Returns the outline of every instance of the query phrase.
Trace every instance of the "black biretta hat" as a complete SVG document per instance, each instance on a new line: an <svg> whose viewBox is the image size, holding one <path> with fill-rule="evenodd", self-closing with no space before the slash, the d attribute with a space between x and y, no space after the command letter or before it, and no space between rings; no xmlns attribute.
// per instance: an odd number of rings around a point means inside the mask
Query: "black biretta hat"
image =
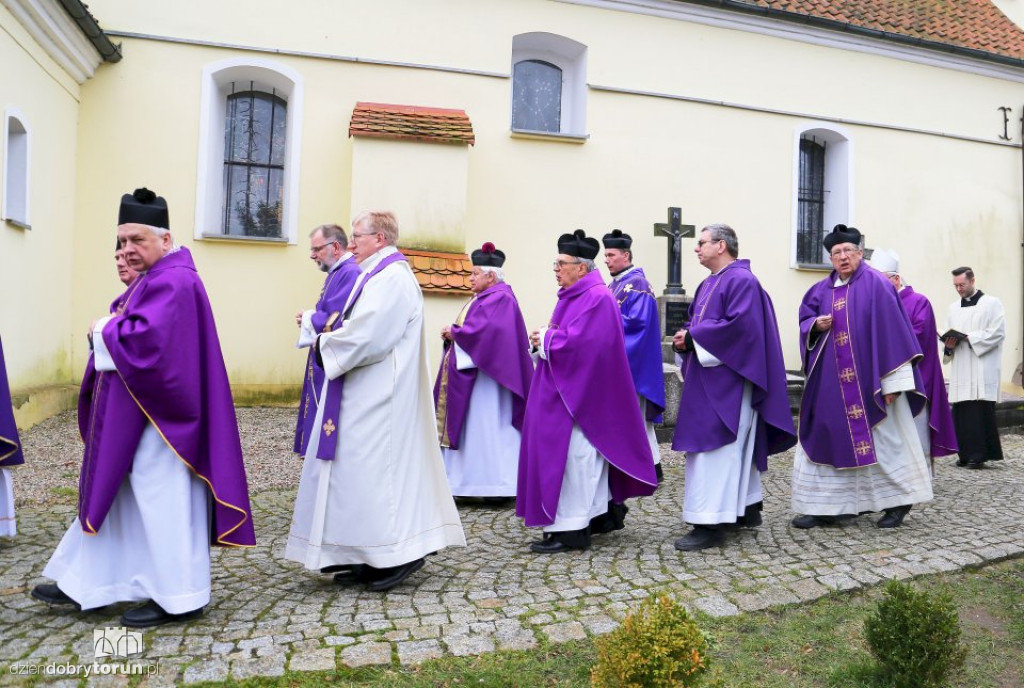
<svg viewBox="0 0 1024 688"><path fill-rule="evenodd" d="M159 228L169 229L169 214L167 204L163 197L159 197L153 192L144 187L135 190L132 194L123 194L121 201L118 220L118 226L130 223L141 224Z"/></svg>
<svg viewBox="0 0 1024 688"><path fill-rule="evenodd" d="M473 266L486 266L500 268L504 264L506 257L504 253L496 248L492 242L485 242L480 249L472 251L471 259Z"/></svg>
<svg viewBox="0 0 1024 688"><path fill-rule="evenodd" d="M620 229L614 229L611 233L604 235L602 240L603 244L606 249L617 249L628 250L631 248L632 240L631 236L622 232Z"/></svg>
<svg viewBox="0 0 1024 688"><path fill-rule="evenodd" d="M841 224L837 224L829 234L824 237L823 244L827 251L831 251L835 245L843 243L850 243L859 247L862 239L862 234L858 229Z"/></svg>
<svg viewBox="0 0 1024 688"><path fill-rule="evenodd" d="M558 240L558 253L591 260L597 256L600 251L600 244L596 239L588 237L582 229L578 229L572 234L563 234Z"/></svg>

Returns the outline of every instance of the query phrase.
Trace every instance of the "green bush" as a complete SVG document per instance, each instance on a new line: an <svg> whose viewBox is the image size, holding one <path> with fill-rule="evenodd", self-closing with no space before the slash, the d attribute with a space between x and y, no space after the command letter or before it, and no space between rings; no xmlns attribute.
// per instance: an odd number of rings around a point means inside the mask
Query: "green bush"
<svg viewBox="0 0 1024 688"><path fill-rule="evenodd" d="M949 595L917 591L913 587L898 581L890 581L885 588L885 595L865 622L865 635L871 651L878 662L882 676L897 688L934 688L946 685L947 679L964 665L967 649L961 642L961 629L957 611Z"/></svg>
<svg viewBox="0 0 1024 688"><path fill-rule="evenodd" d="M636 610L628 615L618 629L596 641L598 657L591 675L592 685L596 688L652 688L672 686L690 687L699 685L709 665L709 648L707 640L695 622L681 605L669 596L648 596Z"/></svg>

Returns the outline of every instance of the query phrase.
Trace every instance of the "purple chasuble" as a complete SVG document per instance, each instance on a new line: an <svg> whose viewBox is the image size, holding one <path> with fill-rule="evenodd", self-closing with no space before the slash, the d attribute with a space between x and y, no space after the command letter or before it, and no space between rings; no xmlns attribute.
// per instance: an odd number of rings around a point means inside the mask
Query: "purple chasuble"
<svg viewBox="0 0 1024 688"><path fill-rule="evenodd" d="M322 401L324 405L324 412L321 427L318 432L320 437L316 456L318 459L332 461L335 457L338 438L337 430L340 426L341 403L345 375L328 380ZM342 322L348 317L368 281L387 267L397 262L406 261L406 257L397 251L382 259L353 290L341 316Z"/></svg>
<svg viewBox="0 0 1024 688"><path fill-rule="evenodd" d="M609 485L613 501L620 503L628 498L653 494L657 485L654 463L626 359L621 316L616 301L596 271L592 271L570 287L561 289L545 338L547 360L539 359L532 381L523 425L519 464L516 512L529 527L551 525L555 520L573 425L578 424L586 438L609 463Z"/></svg>
<svg viewBox="0 0 1024 688"><path fill-rule="evenodd" d="M8 467L25 463L13 412L12 401L6 370L2 346L2 341L0 341L0 467Z"/></svg>
<svg viewBox="0 0 1024 688"><path fill-rule="evenodd" d="M706 367L701 365L694 351L682 354L683 387L673 445L675 451L708 452L735 442L737 438L745 382L752 385L751 406L758 414L754 437L754 462L761 472L767 471L767 456L787 450L797 443L786 384L786 375L778 327L772 301L750 269L749 259L735 261L703 281L698 287L689 311L690 323L688 331L694 341L721 361L723 365Z"/></svg>
<svg viewBox="0 0 1024 688"><path fill-rule="evenodd" d="M85 445L79 489L79 518L84 532L94 535L102 525L117 492L131 468L133 457L147 421L152 423L168 447L209 487L213 498L211 525L213 543L225 546L254 546L255 540L237 423L226 371L209 301L189 251L183 248L166 255L133 282L115 306L115 315L105 326L101 336L118 370L109 372L96 372L90 357L79 403L79 423ZM185 518L185 514L167 514L167 518Z"/></svg>
<svg viewBox="0 0 1024 688"><path fill-rule="evenodd" d="M918 364L924 386L925 393L930 403L929 419L930 437L930 453L932 457L944 456L958 453L958 445L946 388L941 368L937 327L933 309L928 299L915 291L909 286L905 286L899 293L924 356Z"/></svg>
<svg viewBox="0 0 1024 688"><path fill-rule="evenodd" d="M328 273L319 299L311 316L311 324L317 334L330 331L337 324L349 295L361 271L354 258L349 258ZM304 455L308 445L317 411L318 398L324 379L324 370L317 362L312 345L308 352L294 440L293 452Z"/></svg>
<svg viewBox="0 0 1024 688"><path fill-rule="evenodd" d="M881 389L881 379L904 365L918 360L922 353L905 310L895 290L884 275L862 261L845 286L835 287L836 272L812 286L805 295L799 310L801 355L806 379L800 410L799 439L809 459L814 463L830 465L838 469L863 467L877 462L871 430L886 418L887 412ZM916 416L924 402L920 375L915 365L914 371L916 391L909 398L912 411ZM814 320L821 315L833 315L832 328L824 333L813 332Z"/></svg>
<svg viewBox="0 0 1024 688"><path fill-rule="evenodd" d="M627 357L636 393L647 400L646 420L656 423L662 422L665 399L664 379L662 357L662 341L656 297L641 268L635 267L612 279L609 285L621 311Z"/></svg>
<svg viewBox="0 0 1024 688"><path fill-rule="evenodd" d="M525 323L512 289L506 283L500 282L478 294L469 303L461 324L453 325L451 329L452 340L472 357L476 369L457 370L455 348L449 340L445 342L443 356L434 387L434 398L441 446L459 450L463 427L468 411L468 405L478 369L513 394L512 426L522 431L527 396L534 370Z"/></svg>

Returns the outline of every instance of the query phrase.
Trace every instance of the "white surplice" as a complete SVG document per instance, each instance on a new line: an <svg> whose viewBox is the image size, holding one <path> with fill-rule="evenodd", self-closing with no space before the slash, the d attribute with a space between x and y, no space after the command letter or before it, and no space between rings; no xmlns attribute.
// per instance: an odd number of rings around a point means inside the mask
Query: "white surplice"
<svg viewBox="0 0 1024 688"><path fill-rule="evenodd" d="M515 497L517 488L518 461L521 439L520 433L512 424L514 394L478 369L468 404L459 449L442 448L445 468L452 494L458 496L481 497ZM475 368L472 357L454 342L457 369L464 370Z"/></svg>
<svg viewBox="0 0 1024 688"><path fill-rule="evenodd" d="M152 424L147 423L133 458L132 470L124 480L103 523L95 535L86 535L76 517L43 571L43 575L54 580L60 589L86 609L104 606L118 602L153 600L170 614L188 613L209 603L211 586L210 561L209 494L205 484L173 453ZM98 371L116 370L102 339L102 329L109 317L98 322L94 331L95 366Z"/></svg>
<svg viewBox="0 0 1024 688"><path fill-rule="evenodd" d="M438 443L424 332L422 294L409 266L404 261L390 265L368 281L350 315L338 329L319 337L326 381L345 375L334 461L318 460L319 432L312 436L305 458L285 556L314 571L329 565L366 564L379 568L402 565L448 546L465 546L465 537L446 477ZM397 250L388 246L363 262L353 293L383 258ZM320 404L313 428L322 427L324 404Z"/></svg>
<svg viewBox="0 0 1024 688"><path fill-rule="evenodd" d="M748 506L762 501L761 475L753 460L754 436L758 414L752 407L752 384L745 382L740 403L741 407L736 441L710 451L686 453L683 512L683 521L690 524L711 525L736 522L738 518L744 515ZM694 348L699 364L704 368L721 366L722 362L705 348L694 342ZM677 364L681 364L681 357L676 353Z"/></svg>
<svg viewBox="0 0 1024 688"><path fill-rule="evenodd" d="M13 481L11 472L9 468L0 468L0 537L13 537L16 533L15 507L13 489Z"/></svg>
<svg viewBox="0 0 1024 688"><path fill-rule="evenodd" d="M948 391L950 403L979 400L999 402L1000 398L1000 376L1002 344L1005 338L1005 310L999 299L983 293L975 306L962 308L960 301L951 304L947 317L947 326L968 335L968 340L958 344L952 357L944 357L944 362L949 362L950 370Z"/></svg>
<svg viewBox="0 0 1024 688"><path fill-rule="evenodd" d="M801 444L797 445L792 478L792 510L799 514L830 516L876 511L929 501L933 498L929 464L924 454L921 439L905 393L899 395L887 409L887 417L871 430L877 460L875 464L858 468L838 469L830 465L811 463ZM911 391L915 388L912 365L907 363L882 379L882 394Z"/></svg>

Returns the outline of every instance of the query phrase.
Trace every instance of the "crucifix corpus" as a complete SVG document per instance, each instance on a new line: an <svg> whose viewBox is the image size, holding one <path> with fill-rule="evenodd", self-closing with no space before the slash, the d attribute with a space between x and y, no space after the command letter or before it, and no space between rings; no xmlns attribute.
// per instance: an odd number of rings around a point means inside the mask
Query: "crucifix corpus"
<svg viewBox="0 0 1024 688"><path fill-rule="evenodd" d="M681 208L671 206L668 210L668 222L653 224L655 236L665 236L669 241L667 270L668 280L662 295L656 298L659 304L659 313L663 327L663 336L670 338L685 325L689 305L692 299L685 294L681 281L682 239L695 237L695 226L681 224Z"/></svg>

